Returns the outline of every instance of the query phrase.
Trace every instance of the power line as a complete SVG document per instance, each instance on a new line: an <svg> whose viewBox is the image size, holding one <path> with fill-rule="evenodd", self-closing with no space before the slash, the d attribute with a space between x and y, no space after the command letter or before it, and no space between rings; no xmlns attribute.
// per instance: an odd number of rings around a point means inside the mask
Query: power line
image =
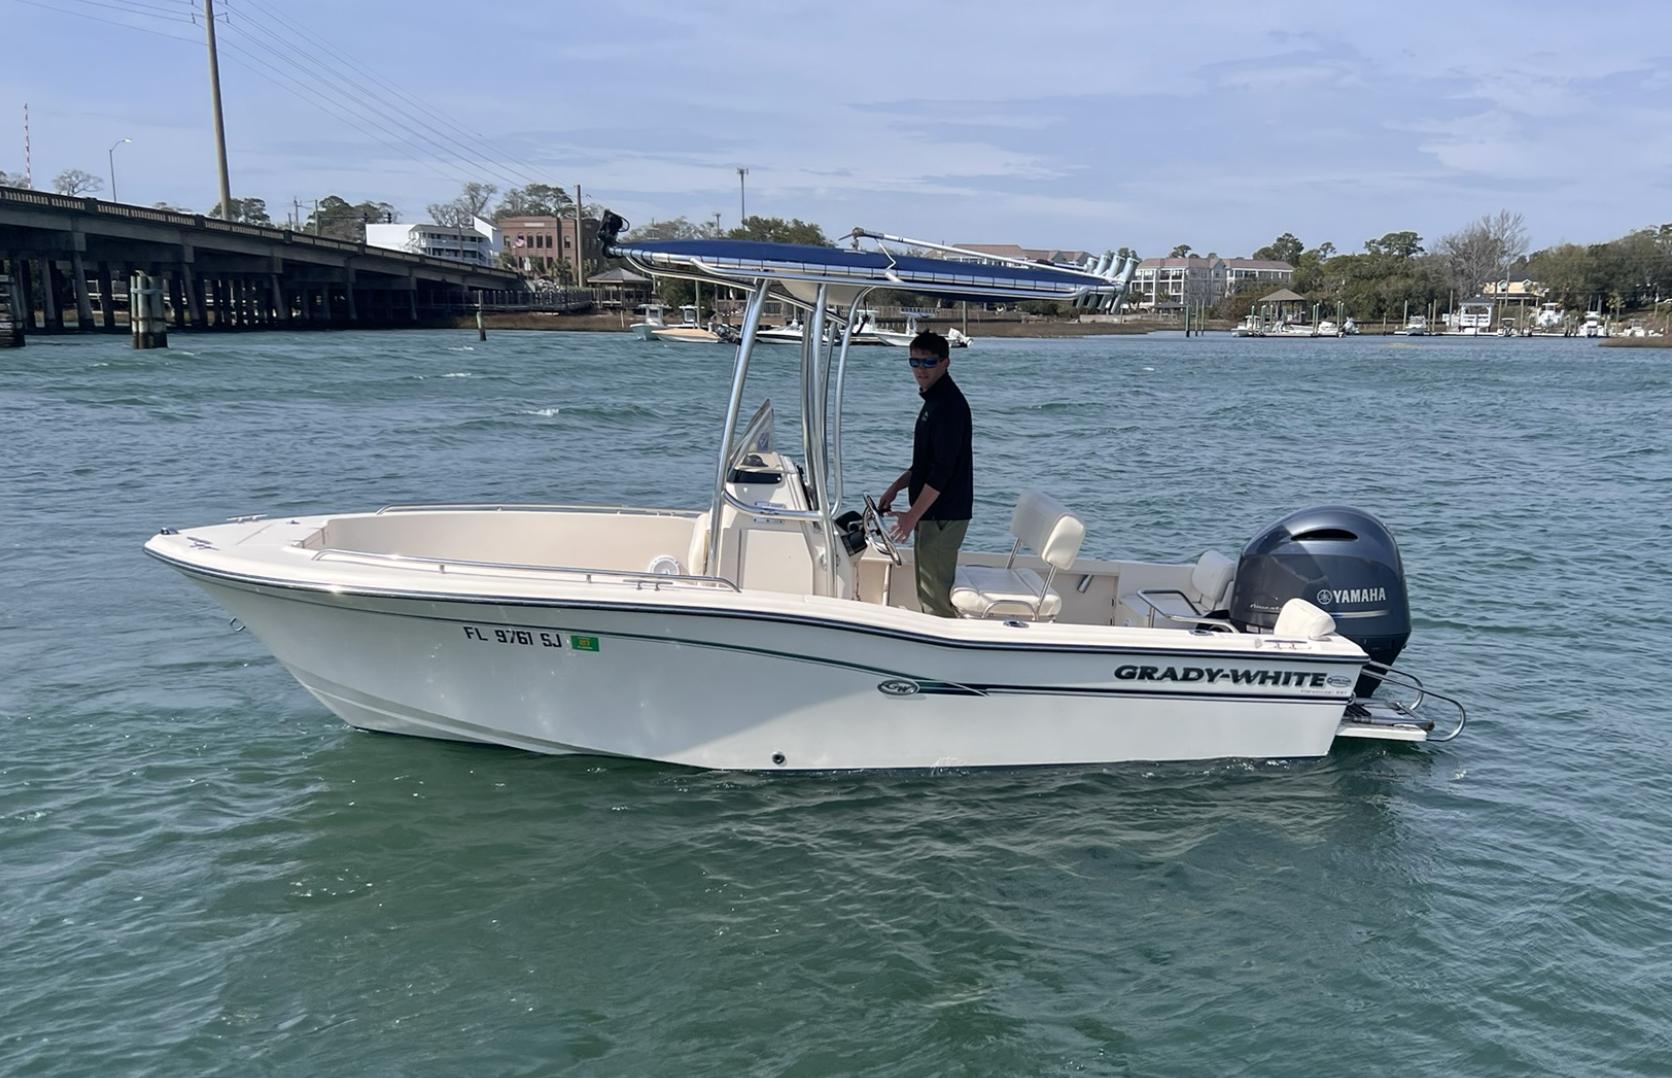
<svg viewBox="0 0 1672 1078"><path fill-rule="evenodd" d="M54 14L68 15L128 30L145 33L194 45L199 44L195 39L166 33L129 22L125 22L90 13L62 7L55 4L44 3L39 0L13 0L13 2L43 9ZM69 2L91 2L91 0L69 0Z"/></svg>
<svg viewBox="0 0 1672 1078"><path fill-rule="evenodd" d="M514 187L519 183L514 177L498 169L491 160L486 160L422 121L409 122L398 113L389 110L387 100L379 96L369 96L349 85L336 87L344 90L344 96L368 106L407 133L428 144L427 149L458 158L467 166L482 170ZM348 81L270 32L258 26L253 28L277 43L276 48L250 38L246 30L255 25L245 19L240 39L252 47L263 50L274 59L310 79L318 77L302 65L310 65L328 80L334 79L341 83ZM435 137L423 133L420 128L431 132Z"/></svg>
<svg viewBox="0 0 1672 1078"><path fill-rule="evenodd" d="M339 120L450 182L467 183L459 174L438 168L433 157L456 157L472 168L485 168L488 174L516 188L518 176L526 183L543 183L519 168L494 166L494 160L523 164L539 172L544 169L508 155L376 73L366 69L365 74L410 105L426 110L431 118L488 152L486 157L420 119L412 122L389 108L389 102L379 92L349 75L340 74L291 45L275 32L246 18L234 25L250 49L227 40L223 45L244 57L251 72ZM172 23L191 22L195 11L172 10L138 0L118 4L102 0L62 0L148 19ZM372 107L403 129L404 134L370 117L358 117L309 84L317 77L303 65L310 64L324 77L342 84L347 98ZM199 41L126 21L33 0L15 0L22 4L197 46ZM358 63L326 42L275 15L268 16L246 2L241 11L273 26L281 24L347 65ZM260 50L269 58L303 76L300 81L253 51ZM276 42L277 49L249 36L245 26ZM361 119L377 127L370 130Z"/></svg>
<svg viewBox="0 0 1672 1078"><path fill-rule="evenodd" d="M246 3L243 8L247 12L254 11L258 18L270 20L270 25L281 26L333 56L339 61L352 67L361 67L366 76L410 104L421 107L435 121L451 129L495 158L539 172L546 172L550 170L512 156L481 138L479 134L459 124L442 112L418 100L416 96L391 82L335 48L328 42L273 13L265 13L257 5Z"/></svg>
<svg viewBox="0 0 1672 1078"><path fill-rule="evenodd" d="M436 166L432 159L415 154L400 143L407 142L398 135L383 127L383 134L364 125L351 113L344 112L330 99L308 85L273 67L260 57L231 41L223 42L225 47L245 57L247 62L255 65L250 71L353 127L445 179L462 184L468 182L457 174L444 171Z"/></svg>

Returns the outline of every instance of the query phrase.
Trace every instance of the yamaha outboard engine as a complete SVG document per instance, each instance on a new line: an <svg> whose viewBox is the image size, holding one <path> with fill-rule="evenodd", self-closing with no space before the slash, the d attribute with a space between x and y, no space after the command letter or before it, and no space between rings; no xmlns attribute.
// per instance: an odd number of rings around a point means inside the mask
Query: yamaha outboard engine
<svg viewBox="0 0 1672 1078"><path fill-rule="evenodd" d="M1411 626L1406 586L1398 546L1386 527L1373 515L1348 507L1326 506L1302 510L1285 517L1251 540L1243 551L1237 568L1228 619L1244 630L1270 631L1287 600L1300 597L1324 610L1336 620L1338 633L1356 642L1375 662L1391 665L1408 641ZM1371 695L1379 681L1364 675L1355 690L1359 696Z"/></svg>

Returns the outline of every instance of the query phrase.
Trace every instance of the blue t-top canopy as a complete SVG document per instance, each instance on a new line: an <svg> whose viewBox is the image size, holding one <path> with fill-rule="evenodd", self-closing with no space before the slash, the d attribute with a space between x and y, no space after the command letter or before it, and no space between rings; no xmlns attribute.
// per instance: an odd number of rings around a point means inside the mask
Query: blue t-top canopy
<svg viewBox="0 0 1672 1078"><path fill-rule="evenodd" d="M723 239L640 242L619 240L606 246L607 255L625 258L649 272L716 281L734 286L761 279L831 284L849 289L886 288L957 298L1069 299L1094 296L1106 300L1118 298L1126 286L1123 278L1053 265L987 261L971 251L969 260L902 254L885 249L863 250Z"/></svg>

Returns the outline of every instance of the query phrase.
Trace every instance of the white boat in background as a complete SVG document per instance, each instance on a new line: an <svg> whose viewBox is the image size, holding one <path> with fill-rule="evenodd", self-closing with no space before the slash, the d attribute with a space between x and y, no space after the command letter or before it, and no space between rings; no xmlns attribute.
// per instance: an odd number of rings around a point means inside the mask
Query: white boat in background
<svg viewBox="0 0 1672 1078"><path fill-rule="evenodd" d="M1493 316L1493 303L1489 300L1483 299L1465 301L1448 317L1448 328L1444 331L1446 335L1461 336L1485 336L1491 334L1491 324Z"/></svg>
<svg viewBox="0 0 1672 1078"><path fill-rule="evenodd" d="M1557 302L1544 302L1530 323L1530 335L1541 337L1563 337L1571 335L1565 310Z"/></svg>
<svg viewBox="0 0 1672 1078"><path fill-rule="evenodd" d="M1342 335L1360 335L1360 330L1354 319L1348 317L1342 325Z"/></svg>
<svg viewBox="0 0 1672 1078"><path fill-rule="evenodd" d="M654 330L666 328L665 313L666 308L661 304L645 304L636 309L644 315L643 320L633 323L629 328L635 337L645 341L654 340Z"/></svg>
<svg viewBox="0 0 1672 1078"><path fill-rule="evenodd" d="M1233 328L1232 335L1239 337L1260 337L1265 335L1266 330L1263 321L1251 312Z"/></svg>
<svg viewBox="0 0 1672 1078"><path fill-rule="evenodd" d="M1318 323L1316 329L1316 335L1322 337L1341 337L1345 335L1344 329L1332 320L1325 319Z"/></svg>
<svg viewBox="0 0 1672 1078"><path fill-rule="evenodd" d="M867 292L893 288L974 301L1037 299L1114 309L1129 287L1136 259L1106 273L1014 264L953 248L974 262L898 254L898 247L947 248L856 229L880 249L848 250L721 240L626 243L619 218L604 214L604 250L640 271L750 289L710 486L693 509L570 505L409 505L362 513L247 518L157 533L145 548L222 603L324 705L354 727L556 753L600 754L736 770L930 769L1182 759L1322 756L1340 738L1447 741L1463 729L1463 708L1391 666L1411 629L1403 569L1392 536L1370 515L1337 506L1306 510L1265 529L1235 560L1211 551L1179 564L1090 558L1080 548L1113 522L1087 521L1043 492L1023 491L1011 516L1012 550L961 553L952 598L960 617L936 618L918 608L910 552L894 546L878 506L844 491L842 420L851 338L827 340L826 324L853 325ZM800 460L778 445L770 400L743 422L750 367L768 299L806 312L799 374ZM1426 708L1456 705L1450 728L1437 729Z"/></svg>
<svg viewBox="0 0 1672 1078"><path fill-rule="evenodd" d="M1610 330L1606 319L1600 310L1592 310L1586 312L1583 323L1578 328L1577 335L1588 338L1605 338L1610 336Z"/></svg>
<svg viewBox="0 0 1672 1078"><path fill-rule="evenodd" d="M682 320L678 325L650 329L651 333L656 339L684 343L700 343L704 344L729 343L736 340L735 333L714 319L706 327L698 321L699 308L694 305L681 305Z"/></svg>
<svg viewBox="0 0 1672 1078"><path fill-rule="evenodd" d="M1427 336L1430 331L1426 317L1422 315L1414 315L1409 317L1405 326L1395 331L1395 335L1408 336Z"/></svg>
<svg viewBox="0 0 1672 1078"><path fill-rule="evenodd" d="M762 343L801 345L803 341L805 326L798 318L781 326L762 328L757 335L757 340Z"/></svg>
<svg viewBox="0 0 1672 1078"><path fill-rule="evenodd" d="M875 323L874 314L870 324L869 333L884 344L896 347L908 347L920 332L918 313L907 314L906 329L902 332L883 329ZM968 347L969 338L958 329L952 328L944 334L950 348Z"/></svg>

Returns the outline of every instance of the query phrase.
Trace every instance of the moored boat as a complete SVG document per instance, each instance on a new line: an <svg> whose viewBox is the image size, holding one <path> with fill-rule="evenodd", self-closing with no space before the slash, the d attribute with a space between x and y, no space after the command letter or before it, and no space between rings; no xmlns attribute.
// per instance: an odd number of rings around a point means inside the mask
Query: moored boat
<svg viewBox="0 0 1672 1078"><path fill-rule="evenodd" d="M620 755L709 768L764 770L961 767L1323 755L1339 737L1446 741L1467 717L1439 730L1426 711L1445 698L1392 667L1411 629L1402 565L1391 535L1369 514L1332 506L1295 513L1255 537L1236 560L1211 552L1176 564L1086 557L1081 543L1101 528L1041 491L1022 491L1010 516L1011 550L962 554L952 596L959 618L933 618L917 606L910 551L895 547L876 503L844 490L842 419L852 334L825 334L826 325L852 326L869 290L887 288L966 299L1042 299L1113 308L1130 285L1131 264L1103 273L724 240L629 243L606 216L605 251L648 273L750 288L707 503L685 509L583 505L410 505L369 512L251 519L159 532L145 547L225 605L326 708L356 727L560 753ZM767 299L801 307L806 322L799 373L799 459L778 442L770 400L744 422L742 404ZM1407 686L1395 699L1369 691L1384 679ZM898 237L856 231L854 238L914 245Z"/></svg>

